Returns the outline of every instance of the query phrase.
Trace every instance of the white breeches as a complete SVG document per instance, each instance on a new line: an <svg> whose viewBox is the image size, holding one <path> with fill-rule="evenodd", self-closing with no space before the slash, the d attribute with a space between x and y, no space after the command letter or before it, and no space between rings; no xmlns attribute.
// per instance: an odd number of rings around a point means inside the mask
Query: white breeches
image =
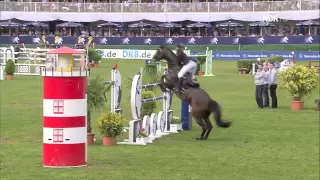
<svg viewBox="0 0 320 180"><path fill-rule="evenodd" d="M197 69L197 63L193 61L190 60L188 64L184 65L178 74L178 78L180 78L184 76L187 72L190 72L193 78L195 74Z"/></svg>

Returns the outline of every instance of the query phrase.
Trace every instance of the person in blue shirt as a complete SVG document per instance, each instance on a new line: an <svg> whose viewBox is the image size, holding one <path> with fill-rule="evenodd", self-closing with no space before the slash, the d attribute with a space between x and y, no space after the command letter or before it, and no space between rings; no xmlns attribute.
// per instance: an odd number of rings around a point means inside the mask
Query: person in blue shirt
<svg viewBox="0 0 320 180"><path fill-rule="evenodd" d="M279 62L277 60L275 63L274 61L274 65L276 69L279 69L281 66Z"/></svg>

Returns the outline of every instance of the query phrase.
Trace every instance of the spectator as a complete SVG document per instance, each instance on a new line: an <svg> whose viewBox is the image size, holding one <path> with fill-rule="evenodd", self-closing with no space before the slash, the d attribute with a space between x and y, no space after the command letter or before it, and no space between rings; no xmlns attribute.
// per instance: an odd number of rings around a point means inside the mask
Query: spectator
<svg viewBox="0 0 320 180"><path fill-rule="evenodd" d="M269 88L269 75L268 66L264 66L263 69L264 73L264 77L263 92L263 105L264 109L266 107L270 107L269 102L269 92L268 94Z"/></svg>
<svg viewBox="0 0 320 180"><path fill-rule="evenodd" d="M279 62L278 61L277 59L274 63L275 67L275 68L277 71L280 67L281 66Z"/></svg>
<svg viewBox="0 0 320 180"><path fill-rule="evenodd" d="M259 108L263 108L263 96L262 98L263 93L264 75L264 71L262 69L262 65L258 65L258 69L254 76L256 87L255 95L256 97L256 102Z"/></svg>
<svg viewBox="0 0 320 180"><path fill-rule="evenodd" d="M15 63L18 63L19 53L19 52L23 52L22 51L21 49L18 45L14 47L15 56L14 54L15 58Z"/></svg>
<svg viewBox="0 0 320 180"><path fill-rule="evenodd" d="M276 91L278 82L278 77L277 70L274 68L274 64L270 63L272 64L269 64L270 75L269 76L270 92L271 99L272 101L271 106L272 108L276 108L278 107Z"/></svg>

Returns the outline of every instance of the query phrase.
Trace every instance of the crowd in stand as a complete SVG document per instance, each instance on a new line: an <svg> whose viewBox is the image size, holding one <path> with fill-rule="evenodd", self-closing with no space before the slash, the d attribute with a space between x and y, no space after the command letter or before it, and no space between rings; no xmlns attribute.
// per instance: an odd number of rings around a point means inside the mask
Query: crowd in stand
<svg viewBox="0 0 320 180"><path fill-rule="evenodd" d="M9 34L8 28L0 28L0 36L13 35L17 35L21 36L34 35L40 36L41 35L52 36L57 33L61 36L77 36L81 35L85 36L102 37L100 36L109 37L118 37L122 36L133 37L145 36L156 37L169 37L169 29L165 28L143 28L141 34L141 29L137 28L110 28L110 32L108 28L89 28L83 28L81 31L80 28L58 28L55 32L51 32L47 29L27 28L12 29ZM225 37L229 36L229 32L228 28L217 28L213 29L201 28L199 32L199 28L174 28L170 30L170 37L177 37L206 36ZM262 35L265 36L276 36L291 35L295 36L304 35L309 35L308 27L305 27L303 33L298 25L292 31L290 28L286 28L281 32L275 27L267 27L263 28ZM252 27L248 30L242 26L238 28L231 28L230 32L230 36L260 36L261 31L256 27ZM320 30L314 31L316 27L311 27L310 35L320 35Z"/></svg>
<svg viewBox="0 0 320 180"><path fill-rule="evenodd" d="M252 4L232 3L235 2L252 2L254 0L5 0L3 1L14 1L18 3L1 3L5 6L0 7L0 11L33 11L35 8L37 11L50 12L64 11L77 12L80 8L84 12L133 12L163 12L162 4L156 3L168 2L165 8L167 12L207 12L208 8L213 12L237 12L251 11ZM7 29L9 28L0 27L0 35L18 35L22 36L27 35L41 35L52 36L58 33L62 36L79 36L80 34L86 36L94 36L115 37L122 36L135 37L140 36L163 37L169 37L169 30L164 28L144 28L142 32L137 28L112 28L110 32L108 28L99 28L92 26L80 30L79 28L68 28L44 29L30 28L28 27ZM230 30L226 28L207 29L207 28L178 28L170 30L170 36L175 37L206 36L258 36L262 35L266 36L301 35L319 35L320 31L313 27L303 27L303 30L297 26L293 28L287 27L280 29L276 27L250 27L249 29L245 27L235 27ZM255 11L266 11L307 10L319 7L319 1L315 0L311 0L275 1L280 5L272 4L274 0L255 0L260 2L255 3L254 7ZM142 7L140 6L129 5L127 6L117 6L117 3L137 3L149 3ZM36 6L30 3L19 3L19 2L44 2L44 5ZM206 4L196 2L232 2L230 3L214 3L208 7ZM62 1L63 4L56 7L49 4ZM99 3L114 3L109 6L105 4L96 4ZM64 2L72 2L69 4Z"/></svg>

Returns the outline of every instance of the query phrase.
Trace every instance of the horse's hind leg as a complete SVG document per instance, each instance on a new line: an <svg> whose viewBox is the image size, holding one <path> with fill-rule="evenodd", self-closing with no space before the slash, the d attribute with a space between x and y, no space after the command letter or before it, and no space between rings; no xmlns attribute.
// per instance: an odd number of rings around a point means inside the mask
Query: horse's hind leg
<svg viewBox="0 0 320 180"><path fill-rule="evenodd" d="M203 121L205 122L207 129L207 131L203 138L205 140L207 140L209 135L210 135L211 132L213 128L213 126L211 122L208 117L206 118L204 118Z"/></svg>
<svg viewBox="0 0 320 180"><path fill-rule="evenodd" d="M203 140L204 138L205 132L206 134L207 129L205 124L201 118L196 118L198 119L195 119L198 125L201 127L202 131L202 132L199 138L196 138L196 140Z"/></svg>

